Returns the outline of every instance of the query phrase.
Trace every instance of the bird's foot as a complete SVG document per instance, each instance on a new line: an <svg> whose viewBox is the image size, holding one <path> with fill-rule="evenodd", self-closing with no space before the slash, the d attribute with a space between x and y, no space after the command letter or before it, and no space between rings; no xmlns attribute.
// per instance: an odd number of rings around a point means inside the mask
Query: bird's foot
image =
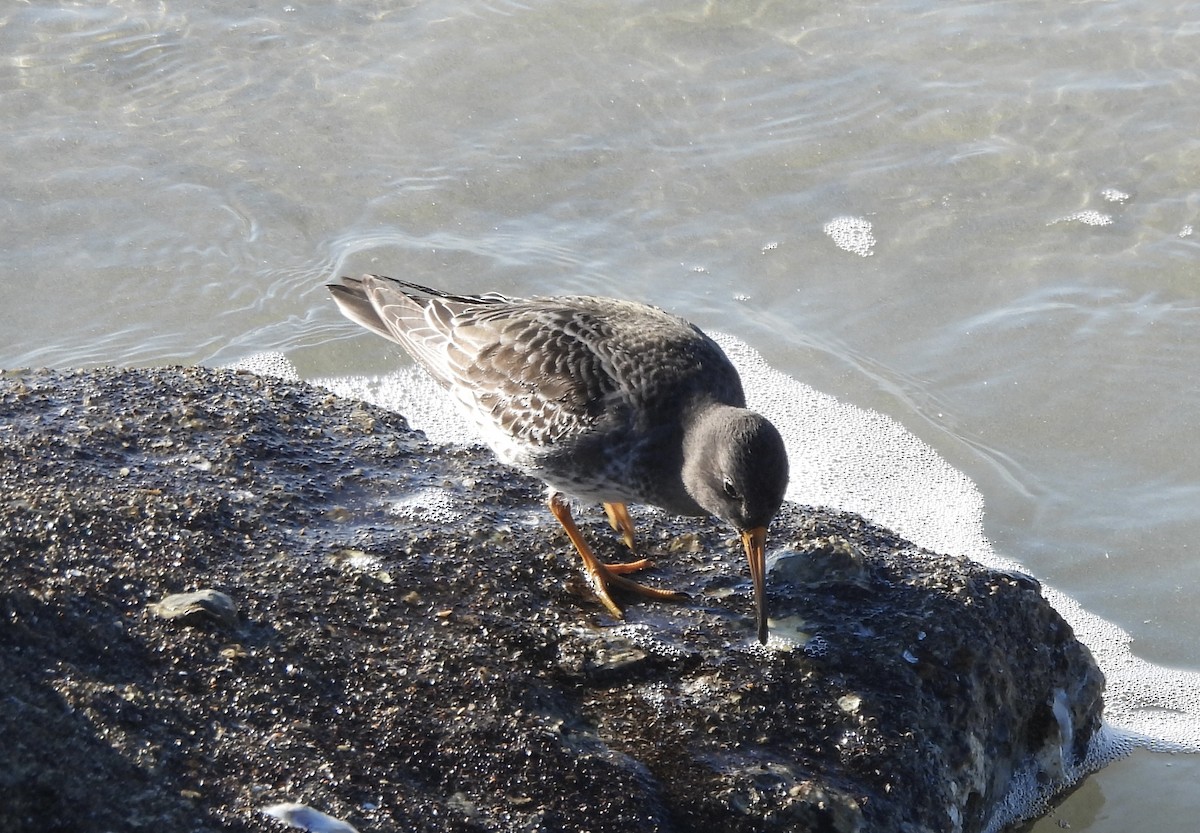
<svg viewBox="0 0 1200 833"><path fill-rule="evenodd" d="M615 589L658 600L675 601L687 600L688 596L682 592L651 587L627 578L623 574L632 572L652 566L652 562L646 559L624 564L605 564L597 559L591 560L584 558L584 569L598 598L615 617L624 619L622 608L611 598L610 590Z"/></svg>
<svg viewBox="0 0 1200 833"><path fill-rule="evenodd" d="M610 589L616 589L660 600L680 601L688 598L684 593L650 587L628 579L624 575L654 566L649 559L609 565L601 562L584 539L571 514L569 504L561 494L554 492L549 496L548 505L552 513L560 523L581 557L585 573L590 581L597 597L609 612L616 618L623 619L624 615L620 606L611 598ZM614 524L623 534L628 533L627 544L632 537L632 524L623 504L604 504L610 519L617 518Z"/></svg>

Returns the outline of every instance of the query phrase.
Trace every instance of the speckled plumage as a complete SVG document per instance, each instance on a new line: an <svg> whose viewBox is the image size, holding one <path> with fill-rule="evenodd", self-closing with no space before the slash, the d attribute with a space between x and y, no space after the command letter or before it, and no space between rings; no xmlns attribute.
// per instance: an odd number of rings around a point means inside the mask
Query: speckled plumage
<svg viewBox="0 0 1200 833"><path fill-rule="evenodd" d="M746 409L740 377L719 346L694 325L654 307L615 299L582 296L518 299L499 295L461 296L381 276L365 276L329 286L340 308L350 319L404 347L454 397L501 459L546 481L552 490L616 505L642 501L685 516L715 514L734 524L743 535L766 526L779 508L787 479L786 455L777 431L762 417ZM571 534L570 515L555 514ZM765 638L765 618L760 614L759 638ZM761 608L762 579L754 575ZM632 526L624 534L632 542Z"/></svg>

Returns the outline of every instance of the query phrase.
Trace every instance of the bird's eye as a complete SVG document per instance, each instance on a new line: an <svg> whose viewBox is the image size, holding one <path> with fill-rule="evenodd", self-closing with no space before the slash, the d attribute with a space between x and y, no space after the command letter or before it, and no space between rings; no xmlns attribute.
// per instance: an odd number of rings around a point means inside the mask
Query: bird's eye
<svg viewBox="0 0 1200 833"><path fill-rule="evenodd" d="M726 477L723 481L723 490L726 496L735 500L740 500L740 494L730 478Z"/></svg>

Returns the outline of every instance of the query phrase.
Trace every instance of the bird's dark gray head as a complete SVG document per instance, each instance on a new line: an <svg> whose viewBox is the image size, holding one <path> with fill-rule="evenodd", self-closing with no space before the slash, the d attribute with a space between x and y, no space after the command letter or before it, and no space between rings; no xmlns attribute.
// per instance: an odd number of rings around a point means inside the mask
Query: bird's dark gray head
<svg viewBox="0 0 1200 833"><path fill-rule="evenodd" d="M788 462L783 440L775 427L762 416L745 409L713 404L695 416L685 435L683 476L685 488L700 507L732 524L740 534L750 569L755 597L756 634L760 642L767 643L768 624L765 583L765 546L767 526L780 508L788 481Z"/></svg>
<svg viewBox="0 0 1200 833"><path fill-rule="evenodd" d="M764 417L749 410L727 406L712 406L700 414L685 439L684 484L692 498L706 511L732 524L739 532L767 526L780 508L788 481L788 461L782 438L776 428Z"/></svg>

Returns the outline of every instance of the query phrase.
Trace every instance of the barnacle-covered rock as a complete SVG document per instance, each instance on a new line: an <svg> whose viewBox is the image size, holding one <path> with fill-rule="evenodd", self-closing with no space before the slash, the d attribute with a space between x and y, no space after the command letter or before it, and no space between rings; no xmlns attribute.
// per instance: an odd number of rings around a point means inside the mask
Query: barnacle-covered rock
<svg viewBox="0 0 1200 833"><path fill-rule="evenodd" d="M633 511L644 550L658 564L645 580L687 592L691 601L673 605L630 600L624 623L609 618L581 580L572 548L543 507L541 485L501 466L479 449L432 445L399 416L296 381L198 368L11 372L0 378L0 756L0 829L121 829L259 831L262 807L307 807L361 830L662 832L669 831L978 831L986 829L1015 778L1065 787L1099 725L1103 681L1089 654L1027 576L991 571L958 557L927 552L856 516L786 505L772 526L771 640L760 646L749 628L754 603L739 543L720 523ZM217 587L239 602L236 620L193 598L192 603L227 625L186 628L144 611L180 587ZM588 537L609 561L625 557L598 508L581 516Z"/></svg>

